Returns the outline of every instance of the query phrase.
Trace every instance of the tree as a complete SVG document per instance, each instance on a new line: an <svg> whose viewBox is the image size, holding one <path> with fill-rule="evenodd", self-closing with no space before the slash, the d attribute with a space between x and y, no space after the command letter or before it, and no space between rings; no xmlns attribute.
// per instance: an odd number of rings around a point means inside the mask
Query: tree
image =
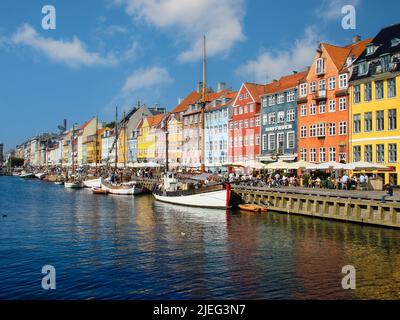
<svg viewBox="0 0 400 320"><path fill-rule="evenodd" d="M9 159L9 163L11 167L20 167L24 165L24 160L23 158L11 157Z"/></svg>

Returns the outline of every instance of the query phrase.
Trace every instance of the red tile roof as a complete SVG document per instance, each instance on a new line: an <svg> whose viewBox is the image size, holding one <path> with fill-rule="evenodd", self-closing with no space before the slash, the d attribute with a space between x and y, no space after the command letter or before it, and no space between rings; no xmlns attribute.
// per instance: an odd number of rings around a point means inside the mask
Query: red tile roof
<svg viewBox="0 0 400 320"><path fill-rule="evenodd" d="M256 103L260 103L260 96L265 94L268 93L269 85L264 85L246 82L244 84L248 90L251 95L254 99Z"/></svg>
<svg viewBox="0 0 400 320"><path fill-rule="evenodd" d="M194 104L195 102L201 98L201 94L195 91L193 91L177 106L172 110L172 112L177 114L178 113L184 112L188 110L190 104Z"/></svg>
<svg viewBox="0 0 400 320"><path fill-rule="evenodd" d="M299 81L305 79L309 71L307 70L305 71L294 74L281 77L278 81L268 84L266 90L266 94L270 94L286 90L292 88L294 88L298 86Z"/></svg>
<svg viewBox="0 0 400 320"><path fill-rule="evenodd" d="M147 117L147 120L150 128L151 127L156 126L160 124L163 119L165 115L163 114L158 114L153 116Z"/></svg>

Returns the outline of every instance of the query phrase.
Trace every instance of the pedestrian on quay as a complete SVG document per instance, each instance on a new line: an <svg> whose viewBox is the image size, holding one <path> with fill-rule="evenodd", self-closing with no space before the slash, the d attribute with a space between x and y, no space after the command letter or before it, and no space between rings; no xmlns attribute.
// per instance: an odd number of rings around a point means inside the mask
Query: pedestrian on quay
<svg viewBox="0 0 400 320"><path fill-rule="evenodd" d="M394 194L393 187L391 184L388 184L385 186L386 190L386 194L382 196L381 201L381 203L385 203L386 202L386 198L389 197L393 197Z"/></svg>

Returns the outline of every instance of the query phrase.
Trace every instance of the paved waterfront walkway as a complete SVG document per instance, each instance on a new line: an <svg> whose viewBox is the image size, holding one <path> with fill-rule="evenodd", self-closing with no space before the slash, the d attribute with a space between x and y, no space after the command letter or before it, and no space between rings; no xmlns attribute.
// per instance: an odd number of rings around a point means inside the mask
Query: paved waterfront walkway
<svg viewBox="0 0 400 320"><path fill-rule="evenodd" d="M313 195L334 197L347 198L361 199L370 200L376 200L380 201L382 196L387 193L384 191L366 191L344 190L336 190L315 188L293 187L267 188L244 187L245 189L252 190L264 191L285 192L295 194L300 194ZM385 201L389 202L393 201L400 202L400 190L394 189L394 197L387 197Z"/></svg>

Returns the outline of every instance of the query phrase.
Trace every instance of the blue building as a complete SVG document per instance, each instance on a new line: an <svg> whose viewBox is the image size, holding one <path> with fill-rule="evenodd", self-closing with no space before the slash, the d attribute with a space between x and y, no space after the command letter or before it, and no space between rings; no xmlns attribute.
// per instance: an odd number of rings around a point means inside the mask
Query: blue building
<svg viewBox="0 0 400 320"><path fill-rule="evenodd" d="M237 93L229 90L220 90L221 94L218 98L212 101L206 106L205 115L205 165L207 169L215 172L219 170L225 170L227 169L221 166L228 161L228 141L229 135L228 128L228 124L231 114L231 106Z"/></svg>
<svg viewBox="0 0 400 320"><path fill-rule="evenodd" d="M295 72L294 74L282 77L280 80L276 80L268 85L268 89L266 94L261 96L262 116L262 130L261 137L262 139L260 161L271 162L279 160L290 161L294 161L298 159L297 142L298 138L297 99L297 89L299 81L307 76L308 71L299 73Z"/></svg>

